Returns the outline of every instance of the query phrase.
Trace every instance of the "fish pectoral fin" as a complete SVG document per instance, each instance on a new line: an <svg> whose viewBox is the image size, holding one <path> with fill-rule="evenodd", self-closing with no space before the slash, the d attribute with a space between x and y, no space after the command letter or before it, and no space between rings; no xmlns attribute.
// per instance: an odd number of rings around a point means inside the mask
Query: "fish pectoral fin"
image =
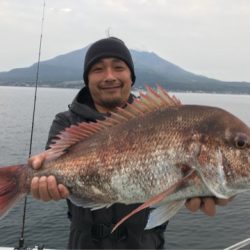
<svg viewBox="0 0 250 250"><path fill-rule="evenodd" d="M234 190L232 190L229 188L227 186L225 176L224 178L223 166L215 166L217 167L212 166L208 166L207 169L202 169L204 170L199 171L199 173L203 181L212 194L218 198L226 199L236 194Z"/></svg>
<svg viewBox="0 0 250 250"><path fill-rule="evenodd" d="M226 199L236 194L234 190L230 189L227 185L227 182L222 161L223 163L222 156L222 152L218 151L213 154L214 159L219 163L216 165L209 163L209 157L206 152L203 152L202 149L199 158L199 160L201 167L196 169L201 178L207 187L215 197Z"/></svg>
<svg viewBox="0 0 250 250"><path fill-rule="evenodd" d="M97 203L91 200L81 198L71 195L70 194L69 200L75 205L81 207L87 208L91 208L91 210L97 210L103 208L107 208L111 206L113 204L101 203Z"/></svg>
<svg viewBox="0 0 250 250"><path fill-rule="evenodd" d="M178 200L180 201L175 201L168 203L163 204L160 206L152 210L149 215L148 221L145 228L147 230L155 227L161 225L167 221L177 213L185 203L187 201L185 200Z"/></svg>
<svg viewBox="0 0 250 250"><path fill-rule="evenodd" d="M156 204L164 200L178 189L182 187L188 179L195 171L193 168L188 174L178 181L171 186L166 190L155 196L154 196L132 211L127 215L120 220L114 227L111 232L113 233L121 224L135 214L146 208L151 207Z"/></svg>

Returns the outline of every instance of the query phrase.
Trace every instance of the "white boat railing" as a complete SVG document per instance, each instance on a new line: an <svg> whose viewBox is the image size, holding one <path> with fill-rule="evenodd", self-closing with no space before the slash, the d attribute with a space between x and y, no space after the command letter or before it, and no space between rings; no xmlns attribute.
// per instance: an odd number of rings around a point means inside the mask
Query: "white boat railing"
<svg viewBox="0 0 250 250"><path fill-rule="evenodd" d="M235 244L223 249L224 250L237 250L249 245L250 246L250 238L248 238ZM33 246L35 247L27 248L25 249L32 250L37 250L41 249L46 250L51 250L53 249L48 249L42 248L39 246ZM0 247L0 250L13 250L16 248L6 247ZM250 247L248 248L250 249Z"/></svg>
<svg viewBox="0 0 250 250"><path fill-rule="evenodd" d="M248 245L250 245L250 238L248 238L244 240L239 242L224 249L225 250L235 250L240 249Z"/></svg>

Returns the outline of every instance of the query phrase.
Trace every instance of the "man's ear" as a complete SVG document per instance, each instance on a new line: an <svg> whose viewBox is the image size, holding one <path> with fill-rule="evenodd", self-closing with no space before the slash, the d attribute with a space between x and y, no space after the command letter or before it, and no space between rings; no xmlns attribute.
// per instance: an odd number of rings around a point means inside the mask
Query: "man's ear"
<svg viewBox="0 0 250 250"><path fill-rule="evenodd" d="M134 84L134 82L132 80L132 73L130 73L131 83L131 88Z"/></svg>

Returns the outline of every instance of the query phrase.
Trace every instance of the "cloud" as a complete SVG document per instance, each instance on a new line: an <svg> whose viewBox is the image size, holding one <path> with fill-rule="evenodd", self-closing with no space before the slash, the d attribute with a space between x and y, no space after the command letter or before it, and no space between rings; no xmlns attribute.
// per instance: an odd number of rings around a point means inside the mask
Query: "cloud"
<svg viewBox="0 0 250 250"><path fill-rule="evenodd" d="M246 66L250 64L250 31L250 0L133 0L55 0L46 2L42 60L51 58L58 55L81 48L98 39L105 37L107 32L124 40L129 47L144 50L153 51L167 60L195 73L201 73L206 72L207 76L228 80L243 80L250 81L250 73ZM33 64L37 54L36 48L39 40L43 1L25 0L0 0L0 28L2 37L0 55L0 71L17 67L21 67Z"/></svg>
<svg viewBox="0 0 250 250"><path fill-rule="evenodd" d="M63 12L71 12L73 10L70 8L61 8L60 11Z"/></svg>
<svg viewBox="0 0 250 250"><path fill-rule="evenodd" d="M116 11L121 12L128 12L129 10L125 1L109 0L102 0L102 4L105 5L109 8L111 8Z"/></svg>

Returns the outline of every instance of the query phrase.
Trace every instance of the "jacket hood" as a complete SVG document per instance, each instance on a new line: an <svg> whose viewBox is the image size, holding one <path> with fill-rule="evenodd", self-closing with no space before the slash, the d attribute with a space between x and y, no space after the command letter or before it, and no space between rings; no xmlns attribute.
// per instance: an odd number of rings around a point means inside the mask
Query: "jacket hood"
<svg viewBox="0 0 250 250"><path fill-rule="evenodd" d="M82 117L87 120L103 119L103 114L99 113L96 109L92 98L88 88L87 87L83 87L78 93L72 102L69 106L69 110L74 113Z"/></svg>

